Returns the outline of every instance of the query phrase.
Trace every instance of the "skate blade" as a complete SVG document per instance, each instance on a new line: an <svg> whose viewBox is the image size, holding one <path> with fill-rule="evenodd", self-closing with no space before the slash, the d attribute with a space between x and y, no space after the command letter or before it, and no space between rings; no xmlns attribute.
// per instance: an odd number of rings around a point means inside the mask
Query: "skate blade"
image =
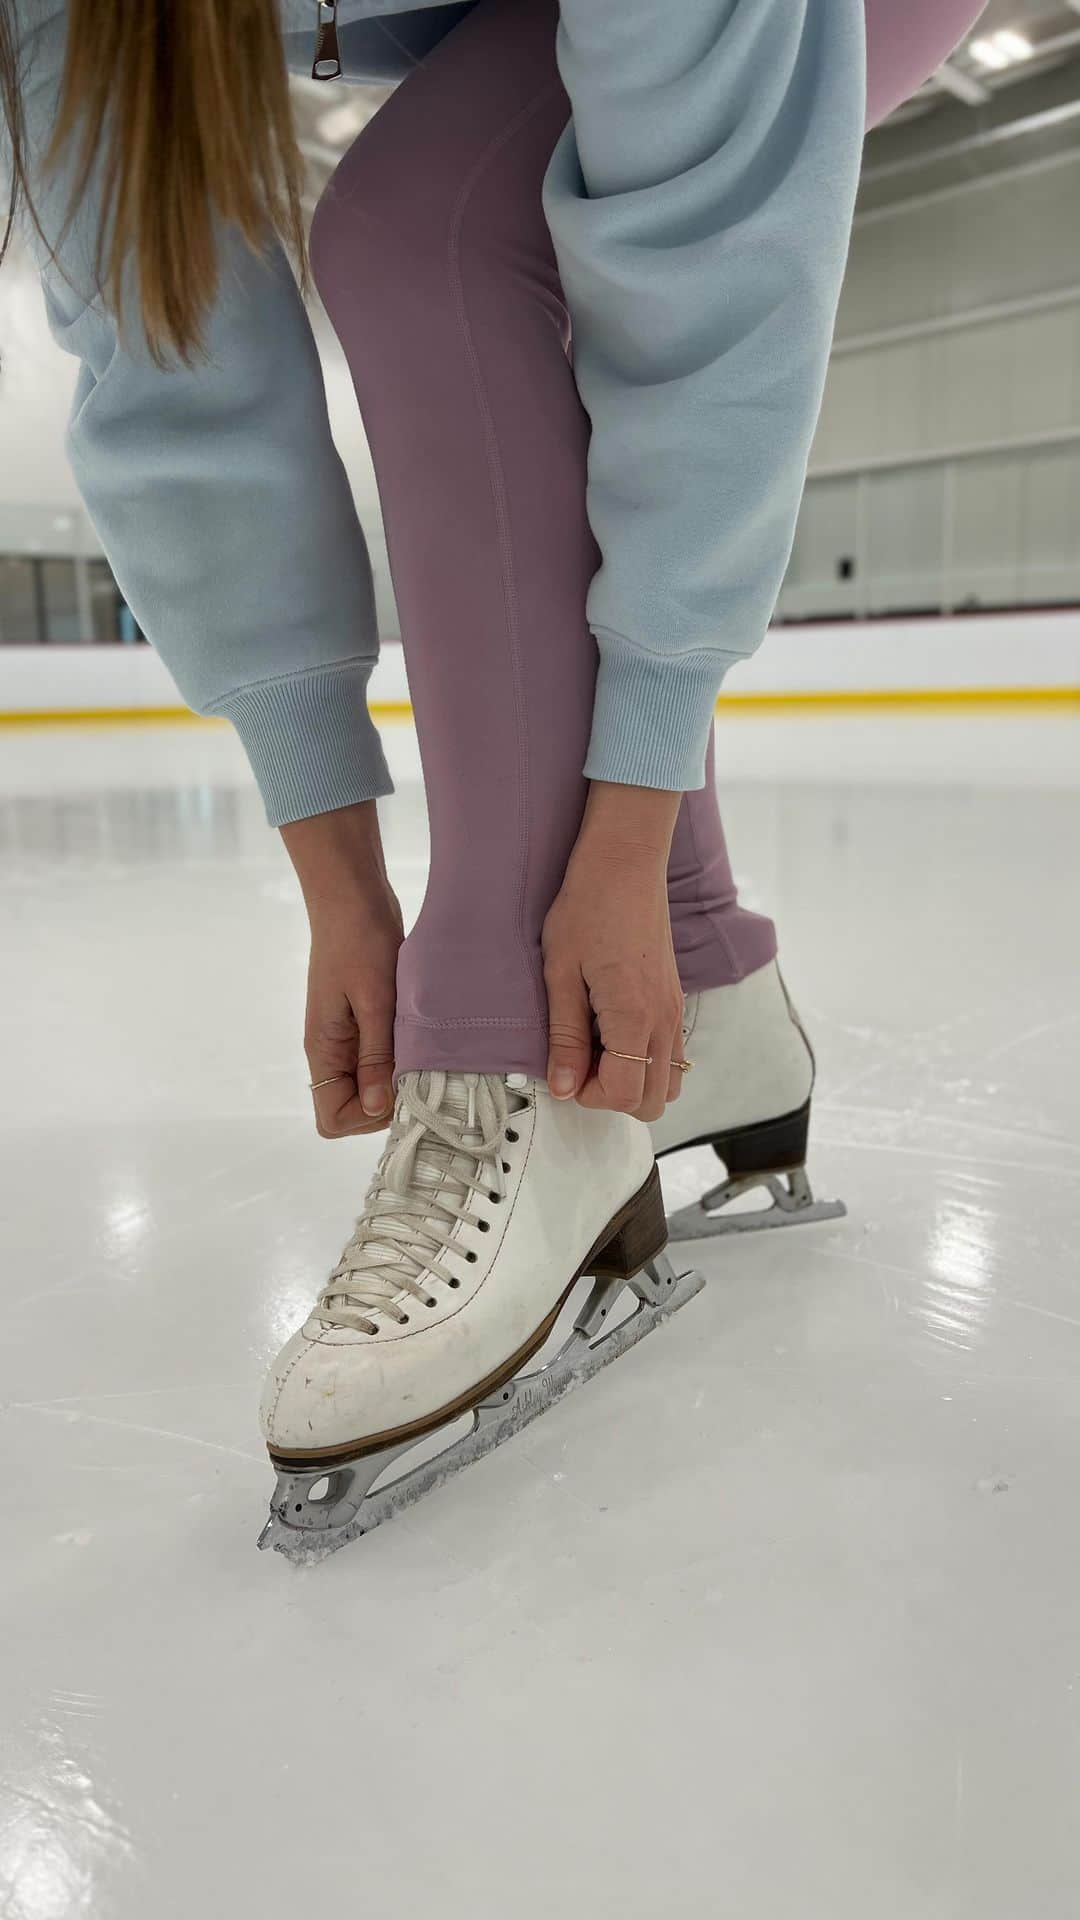
<svg viewBox="0 0 1080 1920"><path fill-rule="evenodd" d="M297 1564L313 1564L390 1520L539 1418L564 1396L641 1341L700 1292L706 1277L694 1268L678 1273L666 1255L660 1254L631 1282L597 1282L565 1343L548 1365L517 1377L473 1409L471 1430L438 1454L371 1493L370 1489L390 1464L418 1444L412 1440L334 1468L279 1472L267 1521L258 1539L259 1549L275 1549ZM637 1308L608 1332L596 1333L627 1284L639 1295Z"/></svg>
<svg viewBox="0 0 1080 1920"><path fill-rule="evenodd" d="M697 1202L677 1211L668 1218L669 1241L676 1243L735 1234L743 1234L807 1224L845 1217L847 1209L841 1201L815 1201L804 1168L785 1173L744 1176L724 1181ZM762 1187L772 1197L770 1206L746 1211L729 1211L731 1201L741 1195Z"/></svg>

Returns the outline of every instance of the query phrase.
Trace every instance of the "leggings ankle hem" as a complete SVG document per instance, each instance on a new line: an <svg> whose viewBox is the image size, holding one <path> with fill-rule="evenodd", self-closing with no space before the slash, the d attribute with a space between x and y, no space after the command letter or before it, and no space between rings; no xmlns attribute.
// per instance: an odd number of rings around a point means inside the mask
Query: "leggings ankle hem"
<svg viewBox="0 0 1080 1920"><path fill-rule="evenodd" d="M510 1019L464 1019L430 1022L399 1018L395 1024L395 1059L397 1072L428 1071L495 1073L517 1072L544 1079L547 1071L548 1037L547 1026Z"/></svg>

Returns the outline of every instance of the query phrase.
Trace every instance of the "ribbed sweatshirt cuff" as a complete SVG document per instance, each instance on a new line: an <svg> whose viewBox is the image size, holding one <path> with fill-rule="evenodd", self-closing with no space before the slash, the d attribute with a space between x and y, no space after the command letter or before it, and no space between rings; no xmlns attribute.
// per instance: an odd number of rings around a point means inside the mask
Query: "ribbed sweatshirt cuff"
<svg viewBox="0 0 1080 1920"><path fill-rule="evenodd" d="M595 630L600 653L591 739L584 772L589 779L678 791L699 790L704 784L705 753L718 690L727 669L741 656L719 653L659 656L645 651L612 632Z"/></svg>
<svg viewBox="0 0 1080 1920"><path fill-rule="evenodd" d="M228 718L236 729L260 789L271 827L392 793L393 787L378 735L366 706L366 690L373 663L366 660L345 662L247 686L217 701L211 710Z"/></svg>

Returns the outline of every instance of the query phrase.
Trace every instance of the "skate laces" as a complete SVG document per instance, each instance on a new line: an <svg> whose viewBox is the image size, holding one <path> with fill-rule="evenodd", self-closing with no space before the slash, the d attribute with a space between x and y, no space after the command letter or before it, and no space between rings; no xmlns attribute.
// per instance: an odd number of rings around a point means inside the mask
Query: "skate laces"
<svg viewBox="0 0 1080 1920"><path fill-rule="evenodd" d="M409 1300L433 1308L432 1281L460 1286L461 1272L443 1264L449 1250L457 1266L463 1256L449 1247L458 1222L475 1219L469 1208L473 1193L500 1200L506 1193L501 1146L510 1110L504 1077L493 1074L454 1075L432 1071L402 1075L389 1136L351 1236L310 1317L324 1326L378 1333L377 1315L386 1315L399 1324L407 1324Z"/></svg>

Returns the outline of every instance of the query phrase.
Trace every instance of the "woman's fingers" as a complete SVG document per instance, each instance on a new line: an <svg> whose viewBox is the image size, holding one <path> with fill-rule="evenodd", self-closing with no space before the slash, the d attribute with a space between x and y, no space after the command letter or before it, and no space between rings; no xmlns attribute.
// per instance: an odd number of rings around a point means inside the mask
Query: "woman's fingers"
<svg viewBox="0 0 1080 1920"><path fill-rule="evenodd" d="M352 1074L330 1077L320 1075L312 1086L312 1091L317 1131L323 1138L338 1138L364 1131L370 1125L358 1100L355 1080Z"/></svg>
<svg viewBox="0 0 1080 1920"><path fill-rule="evenodd" d="M362 1110L368 1120L387 1124L393 1107L394 1021L395 1005L390 999L375 1001L361 995L354 995L353 1004L357 1025L357 1057L356 1084Z"/></svg>
<svg viewBox="0 0 1080 1920"><path fill-rule="evenodd" d="M314 982L310 988L305 1045L310 1074L317 1129L322 1137L335 1138L373 1130L388 1123L393 1106L393 1004L361 985L348 992L336 991L324 999Z"/></svg>
<svg viewBox="0 0 1080 1920"><path fill-rule="evenodd" d="M650 1050L648 1025L639 1020L600 1015L599 1020L602 1049L592 1077L582 1091L581 1102L585 1106L636 1114L643 1103L648 1068L646 1062Z"/></svg>
<svg viewBox="0 0 1080 1920"><path fill-rule="evenodd" d="M588 804L605 795L622 832L587 832L588 813L560 890L544 921L542 943L554 1041L566 1040L565 1049L553 1047L549 1078L566 1053L567 1096L575 1073L579 1078L578 1101L589 1108L622 1111L650 1121L661 1116L669 1096L677 1093L680 1077L672 1068L684 1002L672 940L667 890L667 847L671 836L659 829L674 818L678 796L594 783ZM628 825L636 820L645 837L628 837ZM600 1055L595 1059L594 1027L599 1029Z"/></svg>
<svg viewBox="0 0 1080 1920"><path fill-rule="evenodd" d="M641 1119L650 1122L660 1118L665 1109L672 1072L670 1061L672 1057L670 1032L665 1028L654 1031L649 1048L653 1060L646 1070L643 1100L638 1114Z"/></svg>
<svg viewBox="0 0 1080 1920"><path fill-rule="evenodd" d="M588 1079L592 1064L592 1013L585 983L578 968L551 964L545 970L549 1016L549 1042L547 1076L550 1092L558 1099L572 1099Z"/></svg>
<svg viewBox="0 0 1080 1920"><path fill-rule="evenodd" d="M666 1099L670 1102L678 1098L682 1090L684 1075L674 1063L686 1061L686 1046L683 1019L684 1007L680 1005L677 1023L673 1034Z"/></svg>
<svg viewBox="0 0 1080 1920"><path fill-rule="evenodd" d="M673 1025L673 1017L666 1009L658 1018L650 1033L644 1021L600 1017L602 1050L594 1072L578 1098L587 1107L629 1112L648 1123L661 1117L669 1100L679 1097L682 1077L670 1063L682 1056L681 1002L678 1021Z"/></svg>

